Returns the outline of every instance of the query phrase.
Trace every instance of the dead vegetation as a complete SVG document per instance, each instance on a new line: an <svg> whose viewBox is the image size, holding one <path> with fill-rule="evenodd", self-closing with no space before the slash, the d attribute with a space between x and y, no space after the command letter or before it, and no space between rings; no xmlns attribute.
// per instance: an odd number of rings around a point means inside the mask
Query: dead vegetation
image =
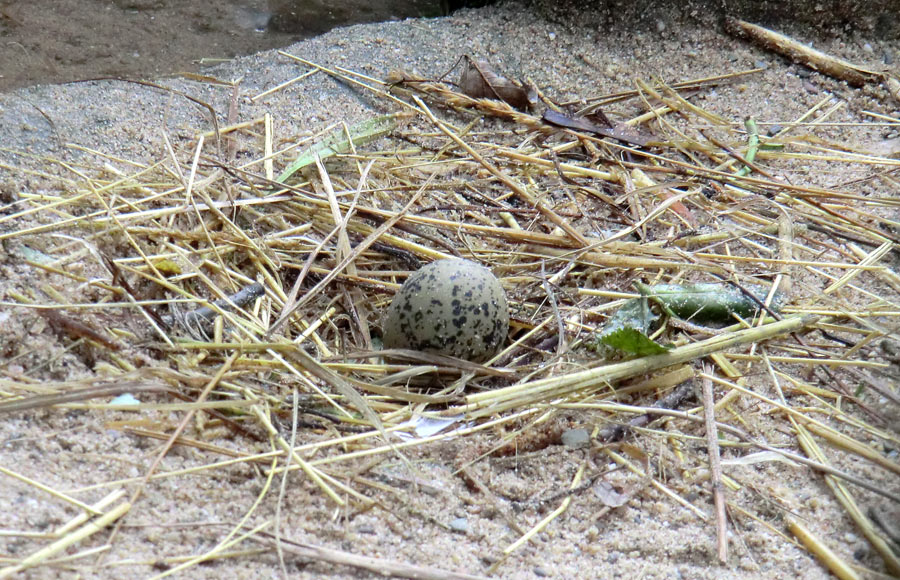
<svg viewBox="0 0 900 580"><path fill-rule="evenodd" d="M496 539L489 575L559 517L589 488L600 489L607 507L590 518L594 524L651 486L717 530L719 559L727 562L729 521L761 520L789 542L799 541L844 579L868 572L857 563L844 561L803 525L804 512L763 515L737 497L741 478L723 473L722 454L734 465L787 460L819 474L892 575L900 574L896 542L862 510L859 496L897 503L897 448L897 365L888 357L900 315L900 277L884 264L898 253L897 195L860 195L861 184L880 181L896 191L899 160L819 136L843 104L829 96L802 116L765 135L766 120L727 119L703 108L690 97L755 71L742 71L674 84L644 78L617 95L588 95L579 103L555 103L551 87L533 88L541 101L527 102L522 84L488 72L472 97L451 85L397 70L386 83L346 70L302 62L304 77L328 74L368 95L389 114L327 127L312 137L275 134L271 117L220 128L189 143L175 144L152 165L101 155L82 167L47 158L66 178L58 192L22 196L2 218L2 239L28 266L53 274L55 282L6 298L6 305L35 309L92 364L94 378L52 384L23 376L0 379L0 412L17 413L38 407L79 408L101 415L117 409L179 412L179 422L137 419L108 425L137 437L165 442L141 477L97 483L110 494L92 505L33 480L22 480L81 512L70 523L40 536L32 530L3 530L33 539L31 555L5 562L0 577L41 565L89 571L105 564L92 559L113 543L124 515L141 508L141 490L163 478L253 464L264 487L255 505L289 485L306 485L349 513L388 509L408 492L367 476L380 461L398 461L414 475L413 451L426 454L435 443L484 431L496 437L458 470L472 488L491 493L468 469L485 456L543 449L559 442L558 414L576 412L591 442L575 475L542 517L524 517L501 507L518 539ZM456 255L487 265L502 279L514 310L508 346L485 365L411 352L385 362L379 349L379 317L406 276L423 262ZM721 329L672 318L655 330L654 340L674 347L662 354L608 362L587 349L595 332L627 299L639 297L634 282L768 287L757 317L732 319ZM408 577L472 577L361 557L280 537L277 519L258 520L251 509L211 550L191 558L171 556L161 577L216 558L254 556L261 548ZM805 185L804 175L785 174L783 161L801 159L811 171L838 167L854 178L833 189ZM182 471L161 470L161 461L174 445L194 447L206 460ZM833 453L872 463L885 474L878 482L833 465ZM491 98L491 77L516 94L515 107ZM232 448L204 442L209 428L229 431ZM79 543L102 530L106 543L85 549ZM780 312L770 307L777 291L786 296ZM616 464L618 490L605 479ZM713 494L716 510L695 498ZM20 477L13 466L3 466L5 477ZM443 430L416 433L435 423Z"/></svg>

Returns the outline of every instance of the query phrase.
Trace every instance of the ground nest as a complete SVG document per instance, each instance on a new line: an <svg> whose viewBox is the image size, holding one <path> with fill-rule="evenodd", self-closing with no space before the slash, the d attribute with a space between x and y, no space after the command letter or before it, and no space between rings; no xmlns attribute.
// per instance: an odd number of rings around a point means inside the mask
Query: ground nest
<svg viewBox="0 0 900 580"><path fill-rule="evenodd" d="M865 188L895 182L899 162L887 151L831 140L832 117L841 107L828 98L796 120L728 119L704 109L695 96L756 74L752 69L669 83L644 78L620 93L558 103L552 87L507 81L481 62L466 61L470 82L451 83L394 70L383 82L352 71L301 61L307 76L336 78L372 101L372 118L335 123L312 135L276 135L268 116L174 143L151 165L92 152L94 162L75 165L49 158L58 190L18 194L0 219L8 258L46 273L45 283L5 299L64 337L89 374L38 381L7 346L6 378L0 380L0 410L6 417L42 409L51 415L75 410L104 417L108 428L146 441L151 453L134 476L67 491L26 477L12 464L1 470L78 514L54 530L3 530L27 543L22 556L5 558L0 578L39 565L90 572L115 562L96 559L131 514L144 508L140 491L170 478L242 471L258 483L256 502L199 553L150 561L162 576L214 559L296 555L404 577L477 578L303 543L280 534L279 519L255 512L265 498L275 498L279 511L288 486L316 494L343 519L370 512L387 519L423 490L442 487L426 475L430 462L450 462L467 489L488 504L500 523L480 574L503 574L505 564L579 505L586 538L627 505L651 495L708 524L710 563L750 549L740 541L742 528L763 524L782 542L802 545L838 575L900 574L890 516L898 507L898 277L889 266L898 260L897 196L877 196ZM386 357L381 349L381 317L405 278L424 263L447 257L463 257L491 268L507 292L511 310L509 336L500 354L483 364L405 350ZM847 562L809 528L815 505L751 483L750 470L789 469L820 479L871 546L868 559ZM642 288L711 283L748 297L753 312L705 324L661 310ZM501 497L480 474L479 463L498 458L541 464L548 453L577 456L575 471L557 474L554 488L530 497ZM637 299L658 313L645 338L663 349L644 357L597 345L597 333L623 306ZM835 189L809 185L808 174L839 167L851 178ZM447 441L473 442L449 459L439 451ZM445 524L447 535L466 531L462 517ZM191 450L176 467L167 462L176 449ZM88 538L101 531L108 541L91 548Z"/></svg>

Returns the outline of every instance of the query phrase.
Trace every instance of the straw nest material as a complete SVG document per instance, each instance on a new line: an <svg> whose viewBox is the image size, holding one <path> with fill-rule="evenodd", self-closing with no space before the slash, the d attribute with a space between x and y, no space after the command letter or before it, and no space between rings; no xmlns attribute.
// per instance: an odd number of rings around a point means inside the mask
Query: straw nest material
<svg viewBox="0 0 900 580"><path fill-rule="evenodd" d="M9 227L1 236L16 256L82 291L80 304L49 283L8 300L36 310L94 364L95 379L45 384L14 378L0 381L3 413L39 407L178 411L177 424L118 423L114 428L165 443L155 463L133 481L109 482L110 496L92 507L58 491L84 515L26 560L11 564L0 576L41 564L137 508L135 489L173 474L158 467L172 445L193 446L207 459L192 474L243 462L258 466L265 493L276 494L285 474L303 478L335 505L360 510L387 506L390 486L365 478L372 459L386 458L416 472L406 454L483 431L491 441L470 459L557 444L563 432L544 429L561 413L571 413L588 433L586 459L545 517L521 522L518 540L498 543L494 569L567 510L574 496L604 479L608 465L617 464L624 483L607 501L611 510L652 486L718 529L720 558L726 557L726 511L736 520L761 517L734 498L742 481L722 473L723 456L733 463L785 461L819 473L891 572L900 574L900 562L885 533L856 503L859 493L896 503L896 491L834 466L823 446L863 459L897 475L897 435L883 411L898 404L895 330L900 312L900 277L883 264L897 254L897 198L855 195L852 184L834 190L805 185L803 175L784 174L782 161L802 159L811 171L834 165L866 176L892 174L900 162L816 136L834 110L828 100L768 136L751 120L727 119L705 110L689 97L754 71L668 85L648 80L616 95L591 96L578 103L539 102L550 117L491 98L463 95L455 86L397 71L385 83L350 71L302 63L308 70L330 75L370 97L382 111L352 122L339 119L310 138L274 134L270 117L212 131L146 165L96 154L93 166L73 167L59 191L21 197L16 210L0 219ZM405 278L423 263L458 256L487 266L500 278L509 298L512 324L504 350L484 365L415 352L393 352L389 359L379 350L382 314ZM628 300L642 299L639 285L715 283L736 291L764 287L753 316L733 315L715 327L664 315L649 332L665 352L636 357L596 350L596 333ZM794 516L775 515L767 523L817 552L826 547ZM271 542L266 523L251 529L244 520L205 559L215 558L243 538ZM227 428L233 448L203 443L203 430ZM416 434L426 421L444 421L445 430ZM714 495L716 510L697 505L697 493ZM248 443L268 440L272 450L260 454ZM591 127L547 122L590 119Z"/></svg>

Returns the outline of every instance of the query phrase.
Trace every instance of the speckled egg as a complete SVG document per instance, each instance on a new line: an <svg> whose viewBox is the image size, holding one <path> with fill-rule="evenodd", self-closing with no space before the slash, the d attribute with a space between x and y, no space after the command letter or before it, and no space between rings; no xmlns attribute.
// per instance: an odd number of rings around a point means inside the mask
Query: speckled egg
<svg viewBox="0 0 900 580"><path fill-rule="evenodd" d="M458 259L442 259L424 266L409 277L395 297L388 310L384 323L383 343L385 348L404 348L446 355L482 363L498 352L507 336L509 324L509 314L505 292L497 279L488 269L468 260Z"/></svg>

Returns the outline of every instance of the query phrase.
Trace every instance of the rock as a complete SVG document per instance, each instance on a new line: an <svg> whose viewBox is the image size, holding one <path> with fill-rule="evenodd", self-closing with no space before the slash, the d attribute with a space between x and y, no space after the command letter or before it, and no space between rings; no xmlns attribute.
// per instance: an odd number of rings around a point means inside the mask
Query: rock
<svg viewBox="0 0 900 580"><path fill-rule="evenodd" d="M583 447L589 444L590 440L590 436L587 430L583 429L571 429L566 431L562 435L562 443L567 447L575 449Z"/></svg>

